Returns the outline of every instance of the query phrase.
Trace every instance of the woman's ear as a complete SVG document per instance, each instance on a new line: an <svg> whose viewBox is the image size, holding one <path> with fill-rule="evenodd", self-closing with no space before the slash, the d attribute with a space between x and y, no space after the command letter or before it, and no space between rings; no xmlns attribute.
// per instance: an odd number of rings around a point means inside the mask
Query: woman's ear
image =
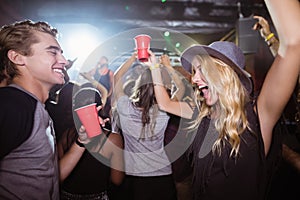
<svg viewBox="0 0 300 200"><path fill-rule="evenodd" d="M8 58L15 64L17 65L24 66L25 64L24 60L24 56L17 52L13 50L9 50L7 54Z"/></svg>

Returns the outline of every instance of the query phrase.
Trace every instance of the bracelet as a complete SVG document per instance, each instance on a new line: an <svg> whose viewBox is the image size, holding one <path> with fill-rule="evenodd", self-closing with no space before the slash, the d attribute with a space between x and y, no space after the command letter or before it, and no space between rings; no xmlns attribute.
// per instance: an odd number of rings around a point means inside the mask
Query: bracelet
<svg viewBox="0 0 300 200"><path fill-rule="evenodd" d="M271 38L275 36L274 33L270 33L265 39L266 42L270 40Z"/></svg>
<svg viewBox="0 0 300 200"><path fill-rule="evenodd" d="M159 68L161 66L157 63L155 64L150 66L149 69L152 70Z"/></svg>
<svg viewBox="0 0 300 200"><path fill-rule="evenodd" d="M79 147L83 147L84 148L85 147L83 143L82 143L77 139L76 138L75 142Z"/></svg>

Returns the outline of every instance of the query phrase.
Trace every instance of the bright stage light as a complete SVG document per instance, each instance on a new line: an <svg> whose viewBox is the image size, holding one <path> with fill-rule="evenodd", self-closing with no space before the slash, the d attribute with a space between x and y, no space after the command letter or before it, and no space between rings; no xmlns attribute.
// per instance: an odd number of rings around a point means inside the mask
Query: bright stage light
<svg viewBox="0 0 300 200"><path fill-rule="evenodd" d="M105 39L98 29L95 27L91 25L87 24L59 24L55 26L60 30L60 32L61 36L59 40L60 40L60 44L61 44L64 51L64 55L67 59L71 59L78 58L75 64L78 68L82 67L80 66L92 51Z"/></svg>

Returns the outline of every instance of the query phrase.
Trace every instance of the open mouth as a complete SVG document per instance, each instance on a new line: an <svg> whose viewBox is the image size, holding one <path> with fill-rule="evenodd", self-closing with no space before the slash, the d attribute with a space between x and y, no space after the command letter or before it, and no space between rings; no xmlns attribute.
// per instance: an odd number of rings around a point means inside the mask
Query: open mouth
<svg viewBox="0 0 300 200"><path fill-rule="evenodd" d="M200 90L204 89L208 89L208 86L200 86L199 89Z"/></svg>
<svg viewBox="0 0 300 200"><path fill-rule="evenodd" d="M54 68L53 71L59 74L64 77L64 70L59 68Z"/></svg>
<svg viewBox="0 0 300 200"><path fill-rule="evenodd" d="M200 93L200 94L203 98L204 95L203 89L204 91L204 89L208 89L208 86L201 86L199 87Z"/></svg>

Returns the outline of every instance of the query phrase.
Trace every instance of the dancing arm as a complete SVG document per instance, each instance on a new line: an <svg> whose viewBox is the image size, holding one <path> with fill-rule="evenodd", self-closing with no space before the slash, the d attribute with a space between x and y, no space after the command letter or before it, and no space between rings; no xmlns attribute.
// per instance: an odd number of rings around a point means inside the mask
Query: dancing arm
<svg viewBox="0 0 300 200"><path fill-rule="evenodd" d="M184 118L191 119L193 114L193 110L188 103L180 101L172 101L167 92L164 86L162 79L160 67L156 60L156 58L153 52L149 50L149 53L151 56L148 63L146 64L150 65L151 73L154 85L154 89L157 102L160 109L173 114Z"/></svg>
<svg viewBox="0 0 300 200"><path fill-rule="evenodd" d="M300 26L297 26L300 19L300 5L298 0L289 0L285 1L279 0L265 0L268 9L270 13L276 29L278 33L280 43L278 52L272 65L266 76L264 83L257 101L257 105L262 134L265 146L265 152L267 155L272 139L272 133L274 126L280 117L285 107L293 92L298 79L300 68L300 61L299 57L300 53Z"/></svg>

